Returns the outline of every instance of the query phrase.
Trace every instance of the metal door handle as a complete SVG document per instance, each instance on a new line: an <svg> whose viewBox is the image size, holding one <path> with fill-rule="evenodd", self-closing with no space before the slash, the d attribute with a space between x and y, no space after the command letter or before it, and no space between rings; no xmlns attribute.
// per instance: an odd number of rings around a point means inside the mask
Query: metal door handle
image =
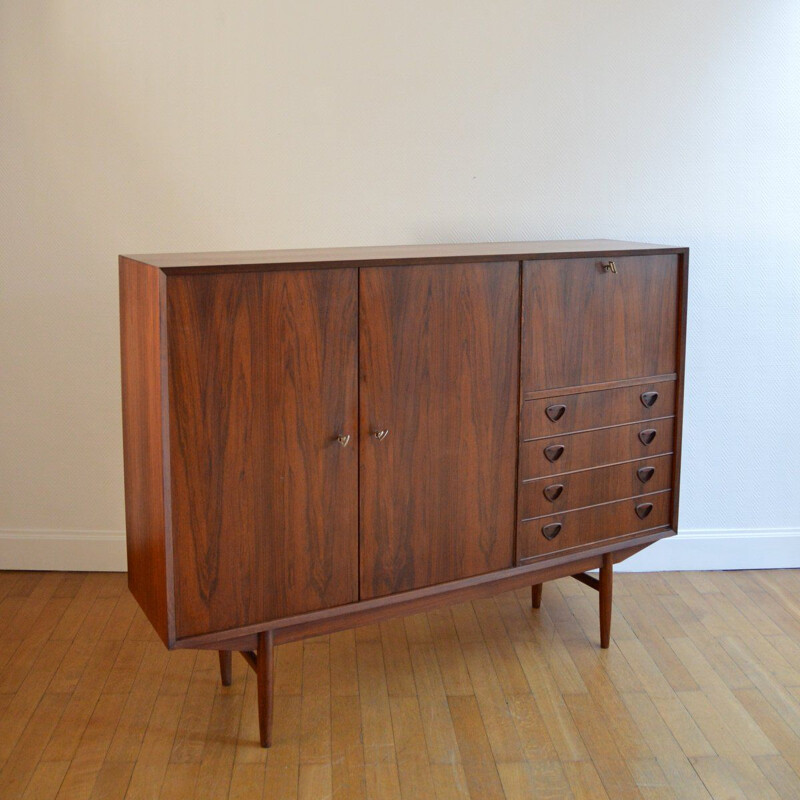
<svg viewBox="0 0 800 800"><path fill-rule="evenodd" d="M387 428L382 430L374 431L373 435L378 441L382 441L388 435L389 431Z"/></svg>

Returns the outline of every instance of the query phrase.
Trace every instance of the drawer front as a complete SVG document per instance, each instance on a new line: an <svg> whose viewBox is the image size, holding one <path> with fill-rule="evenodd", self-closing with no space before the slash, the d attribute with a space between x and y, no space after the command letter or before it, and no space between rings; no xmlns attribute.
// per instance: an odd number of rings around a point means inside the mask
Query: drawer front
<svg viewBox="0 0 800 800"><path fill-rule="evenodd" d="M647 494L672 488L673 457L669 454L605 467L540 478L536 480L523 483L520 488L520 517L521 521L579 508Z"/></svg>
<svg viewBox="0 0 800 800"><path fill-rule="evenodd" d="M679 266L677 255L656 255L531 261L525 262L523 271L522 381L522 392L576 386L675 373L677 368ZM605 268L614 261L614 271Z"/></svg>
<svg viewBox="0 0 800 800"><path fill-rule="evenodd" d="M661 381L620 388L551 397L524 402L522 407L521 432L523 440L552 436L559 433L583 430L668 416L675 413L675 381Z"/></svg>
<svg viewBox="0 0 800 800"><path fill-rule="evenodd" d="M671 504L671 490L640 497L541 518L525 522L519 525L518 547L519 563L558 551L564 551L601 542L628 534L669 525Z"/></svg>
<svg viewBox="0 0 800 800"><path fill-rule="evenodd" d="M670 453L673 447L673 418L668 418L572 434L568 434L522 443L520 447L520 480L526 480L566 472Z"/></svg>

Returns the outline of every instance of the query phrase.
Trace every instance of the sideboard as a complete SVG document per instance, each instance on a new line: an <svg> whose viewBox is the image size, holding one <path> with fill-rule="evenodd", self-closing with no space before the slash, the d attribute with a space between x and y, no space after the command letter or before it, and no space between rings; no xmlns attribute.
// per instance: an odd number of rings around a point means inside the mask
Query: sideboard
<svg viewBox="0 0 800 800"><path fill-rule="evenodd" d="M270 746L274 645L528 585L538 609L543 582L570 575L599 590L600 647L609 645L613 564L677 531L688 249L605 240L121 256L119 263L128 586L167 648L218 649L223 684L231 683L231 653L239 650L257 674L261 745Z"/></svg>

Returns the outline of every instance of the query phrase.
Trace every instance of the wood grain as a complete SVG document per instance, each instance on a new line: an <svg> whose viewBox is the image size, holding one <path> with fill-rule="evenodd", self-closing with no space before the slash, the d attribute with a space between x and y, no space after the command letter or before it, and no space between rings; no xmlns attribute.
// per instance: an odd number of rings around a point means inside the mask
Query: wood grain
<svg viewBox="0 0 800 800"><path fill-rule="evenodd" d="M167 283L170 378L170 435L177 628L179 637L225 629L357 600L357 452L355 446L341 447L336 436L357 433L357 271L332 270L323 272L275 272L169 278Z"/></svg>
<svg viewBox="0 0 800 800"><path fill-rule="evenodd" d="M675 384L671 382L647 382L634 386L559 396L523 402L521 416L521 437L523 441L552 436L559 433L570 432L633 422L675 414ZM557 420L550 420L546 410L563 405L564 411ZM641 401L642 394L656 392L658 396L651 406L647 407Z"/></svg>
<svg viewBox="0 0 800 800"><path fill-rule="evenodd" d="M360 269L361 448L361 598L370 598L510 567L513 557L514 499L518 382L519 266L515 263ZM380 442L372 434L386 428L390 434Z"/></svg>
<svg viewBox="0 0 800 800"><path fill-rule="evenodd" d="M672 455L664 455L605 467L587 469L555 476L548 476L529 482L523 482L520 487L519 504L520 521L553 514L559 512L636 496L671 488L673 477ZM544 492L552 487L562 487L554 500L549 500ZM641 469L643 476L652 475L644 482L637 476Z"/></svg>
<svg viewBox="0 0 800 800"><path fill-rule="evenodd" d="M688 250L599 240L591 241L122 257L120 264L123 376L131 587L167 646L238 649L334 632L353 624L383 622L393 722L402 741L428 712L444 719L442 696L415 711L412 686L400 676L406 662L435 649L423 617L407 622L408 644L385 621L399 614L470 600L531 582L533 603L540 604L542 581L604 564L606 588L612 563L673 532L677 514ZM475 617L465 611L454 618L471 673L493 660L498 676L474 683L475 703L459 703L458 719L481 719L489 749L504 763L499 784L468 768L451 777L514 795L531 787L567 791L567 779L559 766L537 776L524 763L524 750L497 687L523 685L523 671L503 663L511 644L480 643ZM330 682L315 673L310 681L328 686L327 698L303 701L300 752L278 749L268 763L273 782L297 764L300 774L286 795L331 793L342 771L322 762L331 753ZM393 761L375 757L358 788L407 795L430 794L434 772L419 762L418 744L402 744ZM597 775L621 797L666 778L645 747L626 768L592 731L588 751L599 753ZM191 775L201 797L216 794L234 767L236 792L253 785L258 773L234 763L215 740L206 761ZM46 758L65 762L71 755L68 728L81 725L98 692L90 671L78 702L68 704ZM133 795L171 772L152 747L130 777ZM131 724L150 709L152 691L142 683L120 738L109 745L115 757L132 749ZM223 709L242 703L234 690L215 699L209 725L219 735L231 733ZM572 716L587 717L596 704L616 720L622 704L599 695L586 702L570 698ZM572 647L578 620L546 604L541 616L565 627ZM82 656L75 652L52 682L68 688ZM610 590L601 607L603 646L609 644ZM586 689L581 677L567 670L556 681L578 692ZM29 655L9 656L8 689ZM739 687L746 675L711 651ZM90 603L95 627L108 611L100 597ZM481 605L481 627L496 630L498 623ZM219 655L223 683L230 682L230 658ZM172 736L169 729L154 727L150 743ZM166 715L177 701L167 697L154 706ZM463 726L458 741L469 749L472 731ZM574 770L575 785L590 773ZM380 644L366 633L355 640ZM64 785L78 785L69 770Z"/></svg>
<svg viewBox="0 0 800 800"><path fill-rule="evenodd" d="M629 378L643 378L675 372L677 364L678 298L679 271L677 255L649 255L617 258L618 274L607 273L602 267L608 258L563 259L548 261L526 261L523 269L522 391L582 385Z"/></svg>
<svg viewBox="0 0 800 800"><path fill-rule="evenodd" d="M592 545L629 534L668 525L671 506L670 492L666 491L637 498L599 505L524 522L519 525L517 545L518 563L524 563L530 559L551 553ZM551 541L542 534L543 528L560 523L561 530ZM650 502L654 506L646 518L640 518L636 512L637 505Z"/></svg>
<svg viewBox="0 0 800 800"><path fill-rule="evenodd" d="M256 633L268 627L274 629L276 643L284 643L343 630L352 627L372 624L395 617L496 594L507 589L555 579L581 571L599 568L603 552L611 551L617 563L659 539L675 535L671 529L660 528L654 531L647 531L618 540L609 540L579 551L569 550L553 553L546 559L451 582L437 584L392 595L386 595L342 606L282 618L271 623L254 625L232 631L224 631L177 639L175 648L250 649L256 647Z"/></svg>
<svg viewBox="0 0 800 800"><path fill-rule="evenodd" d="M155 269L120 257L119 268L122 407L128 586L162 640L169 646L174 639L171 598L171 562L169 558L169 503L164 491L164 481L169 469L167 455L162 451L163 419L162 401L163 397L161 318L162 314L162 275Z"/></svg>
<svg viewBox="0 0 800 800"><path fill-rule="evenodd" d="M537 390L523 390L522 395L522 400L527 401L553 397L562 397L572 394L576 394L637 386L645 380L641 377L604 381L583 385L567 387L546 388ZM675 382L679 376L677 372L662 375L646 377L646 382L652 383Z"/></svg>
<svg viewBox="0 0 800 800"><path fill-rule="evenodd" d="M523 443L520 447L520 476L522 480L530 480L543 476L550 476L575 470L579 470L670 453L673 446L673 419L669 418L557 436ZM654 430L656 433L650 444L644 444L639 437L640 433ZM549 449L563 445L563 451L556 461L549 461L548 454L552 457L554 451Z"/></svg>
<svg viewBox="0 0 800 800"><path fill-rule="evenodd" d="M541 611L532 612L528 587L418 616L416 628L434 633L434 641L412 643L412 659L395 668L404 692L395 695L380 679L397 646L380 635L371 638L354 688L330 700L331 749L320 747L308 724L318 718L303 709L317 709L339 664L324 658L325 642L276 646L276 711L273 749L261 754L255 708L256 676L240 658L233 662L233 686L220 691L216 653L166 652L141 610L129 599L118 574L80 575L72 587L60 582L61 576L0 572L0 596L14 600L25 625L0 628L0 652L31 652L23 683L0 697L0 796L25 799L147 797L160 798L297 796L298 792L366 800L368 787L387 786L405 796L425 786L429 769L436 797L469 797L469 787L482 787L496 768L506 795L589 798L630 796L700 798L799 796L800 776L795 599L800 591L800 572L665 573L657 576L616 573L613 633L608 651L597 649L597 593L568 578L546 584ZM112 669L96 669L70 687L50 682L65 660L86 646L87 636L73 620L86 618L88 591L96 600L110 600L115 606L94 637L120 644ZM357 694L362 687L368 699L388 692L389 713L380 711L393 734L377 765L366 764L363 732L375 711ZM499 704L507 706L523 752L500 749ZM469 668L461 667L457 681L442 678L453 673L454 653L469 652ZM45 755L54 736L61 752ZM523 683L506 679L522 670ZM68 708L71 728L60 723Z"/></svg>

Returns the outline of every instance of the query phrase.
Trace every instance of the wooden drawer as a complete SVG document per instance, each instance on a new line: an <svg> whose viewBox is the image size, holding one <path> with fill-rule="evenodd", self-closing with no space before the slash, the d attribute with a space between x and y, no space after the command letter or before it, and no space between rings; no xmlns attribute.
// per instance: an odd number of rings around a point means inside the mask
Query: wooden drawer
<svg viewBox="0 0 800 800"><path fill-rule="evenodd" d="M566 472L643 458L673 452L673 417L665 419L648 421L524 442L520 446L520 479L525 480Z"/></svg>
<svg viewBox="0 0 800 800"><path fill-rule="evenodd" d="M670 454L656 457L553 476L545 477L521 484L519 500L520 507L519 516L521 521L565 511L660 491L672 488L673 458Z"/></svg>
<svg viewBox="0 0 800 800"><path fill-rule="evenodd" d="M655 255L525 261L523 270L521 379L523 393L549 389L673 374L677 371L679 258L675 255Z"/></svg>
<svg viewBox="0 0 800 800"><path fill-rule="evenodd" d="M558 433L583 430L668 416L675 413L675 381L661 381L626 387L543 398L524 402L522 407L521 434L523 440L552 436Z"/></svg>
<svg viewBox="0 0 800 800"><path fill-rule="evenodd" d="M639 531L662 527L669 525L672 491L658 493L546 517L520 523L518 530L518 563L540 556L592 544Z"/></svg>

